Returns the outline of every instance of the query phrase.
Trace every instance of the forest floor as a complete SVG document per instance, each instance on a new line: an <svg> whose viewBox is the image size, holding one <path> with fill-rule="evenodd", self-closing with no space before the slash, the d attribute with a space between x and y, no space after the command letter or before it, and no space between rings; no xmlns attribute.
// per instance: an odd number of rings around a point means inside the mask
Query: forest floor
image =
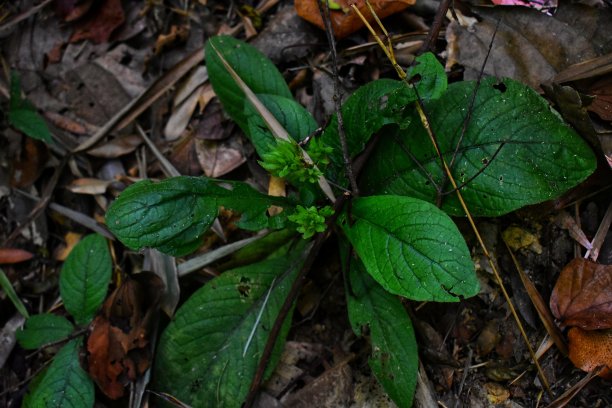
<svg viewBox="0 0 612 408"><path fill-rule="evenodd" d="M112 200L137 178L165 179L171 167L180 174L247 181L267 192L269 181L245 135L223 112L203 69L203 46L209 37L223 33L247 40L270 58L283 74L297 101L307 108L322 127L334 112L332 68L326 32L297 16L293 1L152 0L0 1L0 102L3 114L0 120L0 266L29 313L62 312L58 284L59 274L70 249L91 231L110 234L104 227L104 215ZM464 218L456 220L470 247L481 285L480 294L455 304L404 301L416 331L421 368L415 405L429 407L611 407L611 382L578 369L552 342L533 301L534 291L527 290L516 268L520 266L547 306L562 269L574 258L583 257L597 235L598 265L612 265L610 178L612 149L612 6L608 0L562 1L558 8L493 6L488 0L454 2L430 48L445 66L450 82L488 76L509 77L528 85L545 97L592 147L600 163L597 171L586 181L559 198L495 218L479 218L477 222L534 349L542 353L539 361L551 388L547 393L501 290ZM394 407L368 368L369 342L354 335L348 319L337 242L325 243L300 294L283 357L272 379L264 384L258 407ZM24 350L14 339L24 319L4 291L0 291L0 406L19 407L32 379L58 349ZM368 31L350 24L343 29L355 31L337 39L338 69L344 97L365 83L381 78L396 78L396 73ZM403 68L412 63L427 37L440 3L434 0L417 0L415 4L395 11L383 20L396 48L396 59ZM49 126L54 142L48 144L28 137L9 124L10 72L18 73L22 92ZM249 236L235 228L231 215L221 214L217 232L206 234L198 255ZM180 303L225 267L221 261L180 278ZM129 274L143 270L142 256L114 242L113 260ZM130 406L127 396L113 402L97 390L96 407ZM96 136L101 136L93 148L67 154ZM144 406L156 406L158 398L146 392ZM612 353L608 352L602 364L612 368ZM510 250L501 236L513 237ZM611 349L609 338L597 347ZM143 129L154 148L144 142ZM493 31L497 38L489 48Z"/></svg>

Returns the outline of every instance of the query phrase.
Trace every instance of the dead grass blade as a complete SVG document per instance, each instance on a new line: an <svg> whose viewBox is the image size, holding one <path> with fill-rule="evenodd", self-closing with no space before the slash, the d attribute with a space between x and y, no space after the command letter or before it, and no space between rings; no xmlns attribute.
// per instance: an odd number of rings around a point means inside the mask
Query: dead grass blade
<svg viewBox="0 0 612 408"><path fill-rule="evenodd" d="M568 353L567 345L560 331L554 322L554 319L547 304L542 297L533 283L527 275L516 258L512 250L504 238L504 242L506 246L525 289L535 308L546 330L557 347L566 357Z"/></svg>
<svg viewBox="0 0 612 408"><path fill-rule="evenodd" d="M566 406L585 386L603 370L603 367L598 370L589 373L582 379L565 392L545 408L561 408Z"/></svg>
<svg viewBox="0 0 612 408"><path fill-rule="evenodd" d="M589 258L594 261L597 261L599 254L599 252L609 230L612 222L612 201L608 207L605 214L591 243L591 249L587 250L584 256L585 258Z"/></svg>

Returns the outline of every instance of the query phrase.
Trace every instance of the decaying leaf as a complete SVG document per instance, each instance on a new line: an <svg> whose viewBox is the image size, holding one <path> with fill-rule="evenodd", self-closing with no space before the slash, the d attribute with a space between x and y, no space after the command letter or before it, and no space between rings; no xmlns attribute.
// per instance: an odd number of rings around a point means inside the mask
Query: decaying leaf
<svg viewBox="0 0 612 408"><path fill-rule="evenodd" d="M29 138L25 138L22 151L14 158L13 162L11 178L11 186L21 188L29 187L40 177L49 158L49 151L45 144L42 142Z"/></svg>
<svg viewBox="0 0 612 408"><path fill-rule="evenodd" d="M12 264L21 262L26 261L33 258L33 254L27 251L21 249L15 248L8 248L0 247L0 264Z"/></svg>
<svg viewBox="0 0 612 408"><path fill-rule="evenodd" d="M359 16L351 9L350 5L354 3L369 22L373 22L374 18L369 10L365 0L336 0L339 10L330 10L330 17L335 36L338 38L343 38L365 26ZM318 6L318 0L295 0L295 7L298 15L304 19L314 24L323 30L325 27ZM379 18L383 18L403 10L409 6L414 4L416 0L370 0L370 3Z"/></svg>
<svg viewBox="0 0 612 408"><path fill-rule="evenodd" d="M150 330L153 319L158 309L163 287L161 279L153 273L143 272L128 278L108 297L101 311L92 324L92 331L87 342L87 347L89 354L89 373L105 395L112 399L120 398L123 394L125 386L147 370L150 365L151 353L148 347Z"/></svg>
<svg viewBox="0 0 612 408"><path fill-rule="evenodd" d="M602 265L581 258L577 258L570 262L562 271L551 295L550 304L552 313L566 326L577 326L585 330L608 329L612 328L612 265Z"/></svg>
<svg viewBox="0 0 612 408"><path fill-rule="evenodd" d="M88 151L88 154L95 157L104 158L115 158L133 152L142 142L142 138L139 136L134 134L132 135L128 135L114 139Z"/></svg>
<svg viewBox="0 0 612 408"><path fill-rule="evenodd" d="M599 374L601 377L612 380L612 330L597 330L593 331L583 330L577 327L573 327L568 333L569 343L569 358L577 368L587 372L591 372L601 366L606 366Z"/></svg>
<svg viewBox="0 0 612 408"><path fill-rule="evenodd" d="M83 40L89 40L98 44L103 43L108 41L113 31L124 22L125 16L121 0L104 0L97 3L87 14L89 18L80 19L69 42L75 42Z"/></svg>
<svg viewBox="0 0 612 408"><path fill-rule="evenodd" d="M65 234L64 239L65 244L60 245L55 249L53 258L59 261L64 261L68 256L72 250L76 245L82 238L82 234L71 231Z"/></svg>

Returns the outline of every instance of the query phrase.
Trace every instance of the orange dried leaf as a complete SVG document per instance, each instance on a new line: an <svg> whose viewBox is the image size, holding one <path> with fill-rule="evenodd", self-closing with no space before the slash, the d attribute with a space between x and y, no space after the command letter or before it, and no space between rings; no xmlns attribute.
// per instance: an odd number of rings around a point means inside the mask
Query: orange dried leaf
<svg viewBox="0 0 612 408"><path fill-rule="evenodd" d="M342 10L330 10L330 18L334 33L337 38L343 38L365 26L357 14L351 9L350 5L354 4L369 22L373 22L374 18L370 12L365 0L335 0ZM325 28L318 6L318 0L296 0L295 5L296 11L299 16L322 29L326 29ZM417 0L370 0L370 3L378 17L381 19L403 10L409 6L414 4Z"/></svg>
<svg viewBox="0 0 612 408"><path fill-rule="evenodd" d="M21 249L15 248L0 248L0 264L13 264L29 260L29 259L33 258L33 254L27 251Z"/></svg>
<svg viewBox="0 0 612 408"><path fill-rule="evenodd" d="M87 342L87 347L89 354L89 373L104 394L113 400L123 396L125 386L144 373L150 364L151 354L148 347L149 341L149 329L153 318L158 309L161 295L163 291L163 284L160 278L152 273L144 272L127 279L106 300L100 313L94 321L92 331Z"/></svg>
<svg viewBox="0 0 612 408"><path fill-rule="evenodd" d="M69 232L65 234L64 239L65 244L58 246L54 252L54 259L60 261L64 261L68 256L72 250L81 239L83 235L75 232Z"/></svg>
<svg viewBox="0 0 612 408"><path fill-rule="evenodd" d="M612 328L612 265L602 265L581 258L577 258L570 262L562 271L551 295L550 306L552 313L566 326L577 326L586 330L607 329Z"/></svg>
<svg viewBox="0 0 612 408"><path fill-rule="evenodd" d="M11 178L11 186L21 188L29 187L39 178L43 171L48 160L49 156L48 147L42 142L26 137L23 149L19 154L14 157Z"/></svg>
<svg viewBox="0 0 612 408"><path fill-rule="evenodd" d="M597 330L589 331L574 327L568 332L569 344L569 358L576 367L586 372L591 372L601 366L606 367L599 374L600 377L612 380L612 330Z"/></svg>

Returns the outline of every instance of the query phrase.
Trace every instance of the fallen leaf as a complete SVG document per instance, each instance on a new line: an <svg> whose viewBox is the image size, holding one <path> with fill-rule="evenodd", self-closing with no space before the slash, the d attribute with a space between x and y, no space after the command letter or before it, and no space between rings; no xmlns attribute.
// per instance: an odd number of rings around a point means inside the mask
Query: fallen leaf
<svg viewBox="0 0 612 408"><path fill-rule="evenodd" d="M72 133L78 135L84 135L90 132L97 130L97 127L90 124L84 124L80 122L63 115L53 112L46 111L44 114L45 118L55 126L61 129Z"/></svg>
<svg viewBox="0 0 612 408"><path fill-rule="evenodd" d="M69 232L65 234L64 240L65 244L58 246L54 252L54 259L60 261L64 261L68 256L72 250L81 239L83 235L75 232Z"/></svg>
<svg viewBox="0 0 612 408"><path fill-rule="evenodd" d="M100 44L108 41L113 31L121 25L125 21L125 16L121 0L103 0L97 3L88 11L87 16L79 20L69 42L73 43L83 40L89 40L97 44Z"/></svg>
<svg viewBox="0 0 612 408"><path fill-rule="evenodd" d="M220 140L228 138L232 133L235 127L234 122L229 121L225 118L223 110L218 99L213 99L206 107L203 112L202 117L197 125L194 125L195 131L195 137L199 139L210 140Z"/></svg>
<svg viewBox="0 0 612 408"><path fill-rule="evenodd" d="M84 16L89 10L94 2L91 0L79 1L81 0L55 0L55 9L57 14L67 22L74 21Z"/></svg>
<svg viewBox="0 0 612 408"><path fill-rule="evenodd" d="M132 134L120 137L119 137L90 150L87 153L92 156L102 158L107 158L111 159L128 154L134 151L137 147L143 143L142 139L139 135Z"/></svg>
<svg viewBox="0 0 612 408"><path fill-rule="evenodd" d="M489 382L490 383L485 383L485 387L487 394L487 398L491 404L500 404L510 398L510 393L508 389L497 383L493 383Z"/></svg>
<svg viewBox="0 0 612 408"><path fill-rule="evenodd" d="M151 325L158 310L163 288L163 283L157 275L149 272L142 272L126 279L106 300L101 311L92 324L92 330L87 342L89 373L105 395L112 399L120 398L123 394L128 383L136 380L138 376L142 375L150 365L151 355L148 345Z"/></svg>
<svg viewBox="0 0 612 408"><path fill-rule="evenodd" d="M488 321L486 325L483 329L479 335L477 339L477 351L480 356L485 356L492 352L498 344L502 338L499 328L500 323L497 319L493 319Z"/></svg>
<svg viewBox="0 0 612 408"><path fill-rule="evenodd" d="M183 133L187 127L198 104L203 86L200 86L187 98L179 105L175 108L164 129L164 135L166 140L173 141L179 138Z"/></svg>
<svg viewBox="0 0 612 408"><path fill-rule="evenodd" d="M588 110L594 112L603 120L612 121L612 79L609 77L603 77L603 78L594 83L589 87L588 92L590 95L594 96L594 100L587 107Z"/></svg>
<svg viewBox="0 0 612 408"><path fill-rule="evenodd" d="M159 35L155 45L155 55L159 55L163 49L176 42L182 42L186 41L189 35L189 27L184 25L178 26L176 25L172 25L168 34L163 34Z"/></svg>
<svg viewBox="0 0 612 408"><path fill-rule="evenodd" d="M364 16L368 22L374 22L374 17L370 12L365 0L338 0L336 1L342 10L330 10L330 18L334 33L337 38L343 38L365 26L359 16L351 9L350 5L354 4ZM318 0L296 0L295 5L296 11L299 16L320 28L325 30L325 26L321 17L318 5ZM382 19L388 16L403 10L414 4L416 0L371 0L370 2L378 18Z"/></svg>
<svg viewBox="0 0 612 408"><path fill-rule="evenodd" d="M586 330L607 329L612 328L612 265L603 265L581 258L577 258L570 262L561 272L550 298L550 307L553 315L557 318L566 326L577 326Z"/></svg>
<svg viewBox="0 0 612 408"><path fill-rule="evenodd" d="M15 248L4 248L0 247L0 264L12 264L26 261L33 258L33 254L27 251L21 249Z"/></svg>
<svg viewBox="0 0 612 408"><path fill-rule="evenodd" d="M606 366L599 374L600 377L612 380L612 330L583 330L577 327L574 327L568 331L569 347L569 358L576 367L586 372L591 372L601 366Z"/></svg>
<svg viewBox="0 0 612 408"><path fill-rule="evenodd" d="M513 78L536 89L543 83L554 79L557 74L572 65L596 57L601 53L609 52L610 30L601 35L596 34L603 28L608 26L611 16L609 10L598 11L567 2L561 2L557 12L553 17L523 8L496 7L478 9L479 21L470 31L453 21L446 28L447 52L450 61L456 61L465 67L463 76L466 81L481 77L481 68L486 56L489 55L484 71L484 75ZM498 31L490 53L489 46L494 32Z"/></svg>
<svg viewBox="0 0 612 408"><path fill-rule="evenodd" d="M11 178L11 186L21 188L29 187L37 180L42 173L49 156L48 147L43 143L26 136L22 150L16 157L13 157L13 164Z"/></svg>
<svg viewBox="0 0 612 408"><path fill-rule="evenodd" d="M243 164L246 160L242 153L241 149L234 143L232 139L222 142L211 142L195 139L195 148L200 165L206 176L212 178L216 178L225 175Z"/></svg>
<svg viewBox="0 0 612 408"><path fill-rule="evenodd" d="M542 254L542 247L539 241L537 236L530 232L526 230L516 226L512 226L504 230L502 234L503 238L507 243L510 248L515 251L524 248L529 248L534 252L538 254Z"/></svg>
<svg viewBox="0 0 612 408"><path fill-rule="evenodd" d="M66 187L71 192L79 194L96 195L105 193L111 181L92 178L78 178Z"/></svg>

